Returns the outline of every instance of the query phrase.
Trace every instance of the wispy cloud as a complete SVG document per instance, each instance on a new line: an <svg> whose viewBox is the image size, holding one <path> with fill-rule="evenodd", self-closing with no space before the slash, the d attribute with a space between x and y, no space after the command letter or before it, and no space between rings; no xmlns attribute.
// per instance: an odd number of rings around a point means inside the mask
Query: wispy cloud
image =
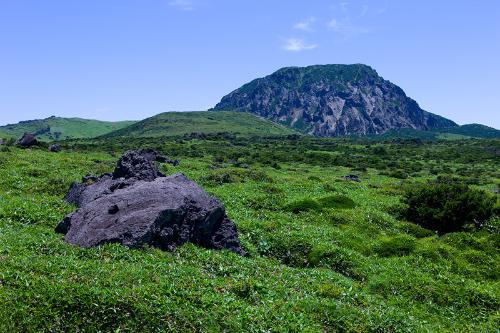
<svg viewBox="0 0 500 333"><path fill-rule="evenodd" d="M389 8L389 2L390 1L386 0L383 6L377 9L376 11L376 15L381 15L387 12Z"/></svg>
<svg viewBox="0 0 500 333"><path fill-rule="evenodd" d="M287 39L285 44L283 48L288 51L294 52L298 52L307 50L311 50L316 48L319 46L316 44L312 44L307 42L302 39L294 38L291 38Z"/></svg>
<svg viewBox="0 0 500 333"><path fill-rule="evenodd" d="M365 4L365 5L362 6L360 15L358 16L361 18L365 16L367 15L365 14L367 14L369 10L369 6Z"/></svg>
<svg viewBox="0 0 500 333"><path fill-rule="evenodd" d="M344 18L339 20L334 18L327 23L327 27L332 31L341 35L345 38L353 37L358 35L370 33L372 29L365 27L356 25L352 23L349 17Z"/></svg>
<svg viewBox="0 0 500 333"><path fill-rule="evenodd" d="M308 32L312 32L313 30L312 26L316 20L316 18L312 17L311 17L307 19L299 22L294 25L293 28L299 30L305 31Z"/></svg>
<svg viewBox="0 0 500 333"><path fill-rule="evenodd" d="M170 6L183 11L190 11L194 9L194 6L192 1L190 0L173 0L168 3L169 5Z"/></svg>
<svg viewBox="0 0 500 333"><path fill-rule="evenodd" d="M342 11L342 12L346 13L348 10L349 2L342 2L340 3L340 7Z"/></svg>

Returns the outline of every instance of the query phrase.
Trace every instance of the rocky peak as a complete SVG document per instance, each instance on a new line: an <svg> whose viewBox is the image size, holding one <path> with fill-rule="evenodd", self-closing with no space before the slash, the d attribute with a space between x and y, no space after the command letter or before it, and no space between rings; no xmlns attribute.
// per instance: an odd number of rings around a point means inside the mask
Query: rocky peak
<svg viewBox="0 0 500 333"><path fill-rule="evenodd" d="M409 128L424 130L458 126L452 121L422 110L416 102L407 96L401 88L384 79L371 67L362 64L352 65L320 65L305 67L289 67L283 68L268 76L251 81L226 96L215 106L214 110L233 110L250 112L314 135L325 136L380 134L392 129Z"/></svg>

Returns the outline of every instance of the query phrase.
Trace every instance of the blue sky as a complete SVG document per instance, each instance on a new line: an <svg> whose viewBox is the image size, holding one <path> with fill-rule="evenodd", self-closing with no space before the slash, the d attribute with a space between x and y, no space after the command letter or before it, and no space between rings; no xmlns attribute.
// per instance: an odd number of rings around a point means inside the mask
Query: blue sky
<svg viewBox="0 0 500 333"><path fill-rule="evenodd" d="M376 69L380 75L400 86L425 109L452 119L461 124L476 122L500 128L500 1L407 1L399 0L361 1L209 0L0 0L0 124L50 116L74 116L107 120L140 119L165 111L204 110L213 106L225 95L249 80L267 75L283 66L337 63L365 63Z"/></svg>

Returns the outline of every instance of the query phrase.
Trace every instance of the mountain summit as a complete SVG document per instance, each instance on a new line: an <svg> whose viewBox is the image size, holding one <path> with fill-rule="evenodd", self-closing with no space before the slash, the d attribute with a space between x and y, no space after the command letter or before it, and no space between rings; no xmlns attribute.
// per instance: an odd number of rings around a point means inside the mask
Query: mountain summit
<svg viewBox="0 0 500 333"><path fill-rule="evenodd" d="M289 67L283 68L268 76L253 80L227 95L212 110L230 110L250 112L317 136L330 136L380 134L393 129L409 128L423 130L430 130L458 126L453 121L422 110L416 102L407 96L401 88L379 76L377 72L369 66L361 64L351 65L320 65L305 67Z"/></svg>

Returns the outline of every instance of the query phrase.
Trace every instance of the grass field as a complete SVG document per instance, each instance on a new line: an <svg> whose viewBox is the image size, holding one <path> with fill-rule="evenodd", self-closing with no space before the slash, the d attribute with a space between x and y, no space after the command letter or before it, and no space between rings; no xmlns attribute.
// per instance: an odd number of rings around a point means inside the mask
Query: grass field
<svg viewBox="0 0 500 333"><path fill-rule="evenodd" d="M204 140L181 137L158 137L154 140L123 138L63 142L63 153L56 154L40 149L23 150L5 146L0 153L0 313L0 331L163 332L171 331L332 332L497 332L500 325L499 230L470 230L441 236L401 219L397 213L404 188L444 175L453 175L474 187L491 192L500 184L499 140L367 142L353 139L318 139L303 137L226 137L216 135ZM114 243L91 249L81 249L65 243L53 229L64 215L74 209L60 200L71 183L89 172L99 174L111 171L117 158L125 149L150 146L182 162L178 167L162 165L164 173L182 172L223 202L229 216L237 225L247 257L240 257L230 252L207 250L188 244L171 253L152 248L130 250ZM360 175L361 183L343 180L346 174ZM498 226L498 216L489 223Z"/></svg>

